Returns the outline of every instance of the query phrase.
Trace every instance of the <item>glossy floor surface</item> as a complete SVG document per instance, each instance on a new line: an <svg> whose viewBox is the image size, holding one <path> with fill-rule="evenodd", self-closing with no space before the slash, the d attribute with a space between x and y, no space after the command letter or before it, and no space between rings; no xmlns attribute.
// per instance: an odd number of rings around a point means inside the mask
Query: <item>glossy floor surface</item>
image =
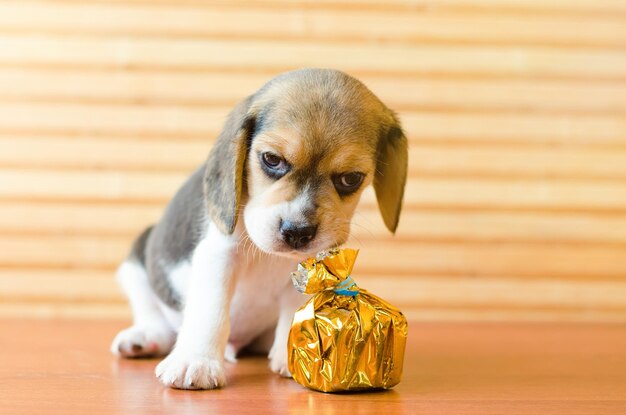
<svg viewBox="0 0 626 415"><path fill-rule="evenodd" d="M115 333L125 325L119 321L64 321L0 320L0 414L156 414L242 414L253 413L322 414L326 415L372 413L385 414L626 414L626 325L595 325L411 323L403 382L393 390L384 392L333 395L308 391L291 380L277 377L267 369L266 359L261 357L245 357L228 366L229 385L223 390L195 392L166 389L158 383L152 373L158 360L119 360L109 354L108 346Z"/></svg>

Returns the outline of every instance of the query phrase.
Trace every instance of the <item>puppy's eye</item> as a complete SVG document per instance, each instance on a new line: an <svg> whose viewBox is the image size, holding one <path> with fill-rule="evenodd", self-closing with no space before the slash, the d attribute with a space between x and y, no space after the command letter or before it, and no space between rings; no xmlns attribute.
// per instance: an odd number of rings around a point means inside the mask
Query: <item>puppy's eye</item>
<svg viewBox="0 0 626 415"><path fill-rule="evenodd" d="M357 172L350 172L337 175L333 176L333 182L338 193L343 196L348 195L355 192L359 187L362 183L364 178L364 174Z"/></svg>
<svg viewBox="0 0 626 415"><path fill-rule="evenodd" d="M290 167L286 160L279 156L273 153L269 152L260 153L261 164L264 171L268 176L272 178L277 179L285 175L289 171Z"/></svg>

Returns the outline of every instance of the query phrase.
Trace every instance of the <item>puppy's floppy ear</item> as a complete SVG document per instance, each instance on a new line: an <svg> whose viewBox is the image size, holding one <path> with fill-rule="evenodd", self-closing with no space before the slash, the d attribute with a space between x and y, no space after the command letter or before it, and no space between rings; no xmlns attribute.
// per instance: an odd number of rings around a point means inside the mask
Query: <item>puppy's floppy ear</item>
<svg viewBox="0 0 626 415"><path fill-rule="evenodd" d="M408 143L400 124L395 115L391 114L389 122L383 124L379 138L377 150L376 172L373 183L380 211L386 227L393 233L397 230L402 204L407 174L408 152Z"/></svg>
<svg viewBox="0 0 626 415"><path fill-rule="evenodd" d="M255 118L249 109L254 97L249 97L237 105L229 115L224 127L210 153L207 162L204 177L204 191L206 204L210 218L224 234L232 234L235 228L244 184L244 170L251 137L254 132L255 124Z"/></svg>

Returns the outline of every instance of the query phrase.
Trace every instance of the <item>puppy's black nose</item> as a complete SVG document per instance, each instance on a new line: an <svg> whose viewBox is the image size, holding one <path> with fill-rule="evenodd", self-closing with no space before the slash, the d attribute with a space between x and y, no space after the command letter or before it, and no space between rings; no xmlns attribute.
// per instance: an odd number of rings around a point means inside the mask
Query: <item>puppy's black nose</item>
<svg viewBox="0 0 626 415"><path fill-rule="evenodd" d="M294 249L298 249L305 246L315 237L317 229L317 225L303 224L299 224L286 221L282 221L280 227L280 232L285 242Z"/></svg>

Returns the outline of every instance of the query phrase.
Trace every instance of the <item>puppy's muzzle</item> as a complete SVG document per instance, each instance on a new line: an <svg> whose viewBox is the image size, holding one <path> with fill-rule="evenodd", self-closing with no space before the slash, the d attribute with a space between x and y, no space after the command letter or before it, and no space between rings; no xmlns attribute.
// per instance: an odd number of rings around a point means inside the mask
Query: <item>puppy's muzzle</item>
<svg viewBox="0 0 626 415"><path fill-rule="evenodd" d="M285 243L287 243L291 248L298 249L304 247L312 241L316 234L318 226L307 223L295 223L288 221L281 221L280 228L280 233Z"/></svg>

